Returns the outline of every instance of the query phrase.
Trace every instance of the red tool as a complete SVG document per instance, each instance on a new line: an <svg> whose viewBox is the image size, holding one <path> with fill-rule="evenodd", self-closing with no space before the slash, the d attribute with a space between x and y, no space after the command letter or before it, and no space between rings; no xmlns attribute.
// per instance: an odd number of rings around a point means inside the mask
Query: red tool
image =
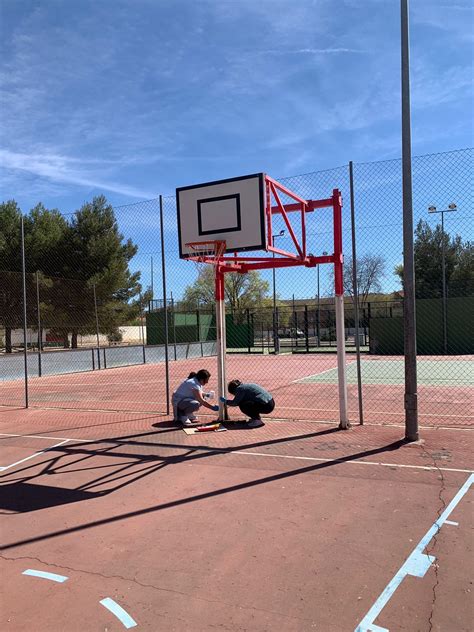
<svg viewBox="0 0 474 632"><path fill-rule="evenodd" d="M220 426L220 423L216 423L211 425L198 427L195 429L197 433L198 432L204 432L213 431L217 430Z"/></svg>

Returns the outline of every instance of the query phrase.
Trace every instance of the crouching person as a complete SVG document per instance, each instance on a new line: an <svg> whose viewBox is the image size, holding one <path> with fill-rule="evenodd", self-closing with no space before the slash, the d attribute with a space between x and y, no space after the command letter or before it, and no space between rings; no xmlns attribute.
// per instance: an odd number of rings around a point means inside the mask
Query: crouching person
<svg viewBox="0 0 474 632"><path fill-rule="evenodd" d="M197 423L197 418L195 414L201 406L217 412L220 408L216 405L212 405L203 398L210 395L203 392L203 387L208 383L210 376L209 371L202 369L197 372L191 372L186 380L184 380L172 395L172 400L174 420L186 426L190 426Z"/></svg>
<svg viewBox="0 0 474 632"><path fill-rule="evenodd" d="M235 397L232 399L228 399L221 397L221 401L229 406L238 406L242 412L250 418L247 423L247 427L254 428L264 425L260 415L271 413L275 407L275 403L272 395L261 386L253 383L242 383L236 379L228 383L228 392Z"/></svg>

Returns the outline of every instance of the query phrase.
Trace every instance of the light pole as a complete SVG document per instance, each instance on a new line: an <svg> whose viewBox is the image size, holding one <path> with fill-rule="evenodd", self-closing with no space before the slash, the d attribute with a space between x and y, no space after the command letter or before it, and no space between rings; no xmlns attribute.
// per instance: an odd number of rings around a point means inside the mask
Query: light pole
<svg viewBox="0 0 474 632"><path fill-rule="evenodd" d="M444 354L448 353L447 322L447 294L446 281L445 258L445 244L444 221L444 212L453 212L457 210L457 205L454 203L450 203L448 208L440 211L433 205L428 207L428 211L430 214L441 213L441 238L442 260L442 302L443 324L443 346Z"/></svg>
<svg viewBox="0 0 474 632"><path fill-rule="evenodd" d="M320 347L320 275L319 264L317 264L317 320L317 346ZM321 255L326 256L329 254L325 251Z"/></svg>
<svg viewBox="0 0 474 632"><path fill-rule="evenodd" d="M274 266L272 270L273 282L273 326L274 348L275 354L279 354L278 321L276 307L276 271ZM286 230L282 229L278 234L272 236L272 246L275 247L275 238L284 236ZM273 251L273 258L275 258L275 254Z"/></svg>

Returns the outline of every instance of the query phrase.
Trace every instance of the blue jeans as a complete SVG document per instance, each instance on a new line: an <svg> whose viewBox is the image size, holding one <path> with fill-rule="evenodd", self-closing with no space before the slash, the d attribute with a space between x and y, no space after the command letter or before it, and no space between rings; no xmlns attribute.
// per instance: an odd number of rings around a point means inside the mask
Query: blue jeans
<svg viewBox="0 0 474 632"><path fill-rule="evenodd" d="M190 398L186 398L176 399L174 394L172 400L174 416L177 421L179 417L188 417L193 415L200 408L200 404L197 400Z"/></svg>

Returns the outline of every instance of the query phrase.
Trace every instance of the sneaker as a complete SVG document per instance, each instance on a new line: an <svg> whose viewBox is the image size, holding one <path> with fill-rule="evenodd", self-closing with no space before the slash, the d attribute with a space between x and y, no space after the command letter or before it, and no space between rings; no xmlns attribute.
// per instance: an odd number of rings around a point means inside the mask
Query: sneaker
<svg viewBox="0 0 474 632"><path fill-rule="evenodd" d="M260 427L264 425L264 422L260 419L251 419L246 423L247 427L252 428L256 428Z"/></svg>
<svg viewBox="0 0 474 632"><path fill-rule="evenodd" d="M190 418L183 418L183 420L181 422L184 427L189 427L196 426L200 425L196 418L194 418L194 420Z"/></svg>
<svg viewBox="0 0 474 632"><path fill-rule="evenodd" d="M191 415L187 418L192 422L196 422L198 421L198 417L194 415Z"/></svg>

